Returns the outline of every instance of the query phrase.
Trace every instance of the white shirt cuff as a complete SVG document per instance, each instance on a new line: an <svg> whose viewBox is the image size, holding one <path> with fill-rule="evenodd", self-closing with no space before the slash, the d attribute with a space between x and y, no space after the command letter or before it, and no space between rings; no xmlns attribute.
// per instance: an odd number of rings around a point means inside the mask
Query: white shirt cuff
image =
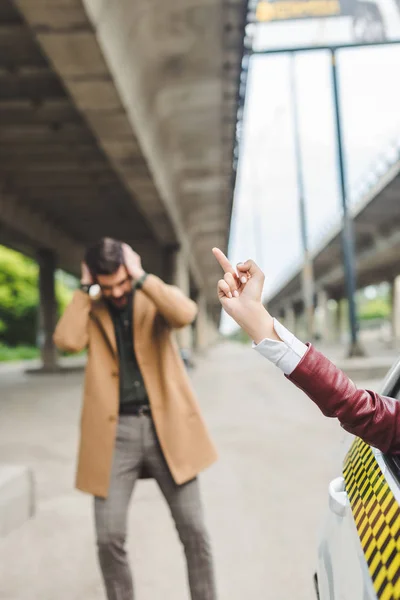
<svg viewBox="0 0 400 600"><path fill-rule="evenodd" d="M297 338L280 323L275 319L273 319L274 327L275 331L282 341L273 340L266 338L256 345L253 341L253 348L283 371L286 375L290 375L295 369L303 357L307 350L307 346Z"/></svg>

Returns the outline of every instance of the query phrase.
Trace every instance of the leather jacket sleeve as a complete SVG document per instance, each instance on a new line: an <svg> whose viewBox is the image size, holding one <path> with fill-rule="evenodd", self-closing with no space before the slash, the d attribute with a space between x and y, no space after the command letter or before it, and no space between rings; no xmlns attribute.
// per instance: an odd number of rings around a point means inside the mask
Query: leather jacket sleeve
<svg viewBox="0 0 400 600"><path fill-rule="evenodd" d="M343 428L347 431L361 438L370 445L379 449L385 453L400 454L400 404L397 400L380 395L373 391L358 389L348 377L322 354L309 344L308 350L296 368L287 378L306 393L319 408L325 416L338 418Z"/></svg>

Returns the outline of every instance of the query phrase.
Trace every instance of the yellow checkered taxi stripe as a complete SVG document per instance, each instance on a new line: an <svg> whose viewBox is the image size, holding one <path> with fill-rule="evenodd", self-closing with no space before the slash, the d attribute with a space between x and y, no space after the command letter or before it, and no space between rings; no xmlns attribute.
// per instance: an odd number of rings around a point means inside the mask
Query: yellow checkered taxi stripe
<svg viewBox="0 0 400 600"><path fill-rule="evenodd" d="M395 600L400 599L400 508L378 464L370 447L360 439L355 439L345 460L343 472L348 496L357 530L376 594L379 600Z"/></svg>

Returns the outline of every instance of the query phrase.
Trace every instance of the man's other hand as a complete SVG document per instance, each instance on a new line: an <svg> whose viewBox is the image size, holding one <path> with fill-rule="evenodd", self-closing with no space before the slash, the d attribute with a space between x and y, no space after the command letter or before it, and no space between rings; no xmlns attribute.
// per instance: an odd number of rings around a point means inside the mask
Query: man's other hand
<svg viewBox="0 0 400 600"><path fill-rule="evenodd" d="M123 249L124 263L129 275L133 278L134 282L143 276L145 272L142 266L141 261L141 257L127 244L123 244Z"/></svg>

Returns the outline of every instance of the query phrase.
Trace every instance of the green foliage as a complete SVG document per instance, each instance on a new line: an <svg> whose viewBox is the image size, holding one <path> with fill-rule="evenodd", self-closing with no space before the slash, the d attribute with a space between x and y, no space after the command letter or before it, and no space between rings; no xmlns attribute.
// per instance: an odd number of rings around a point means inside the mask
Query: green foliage
<svg viewBox="0 0 400 600"><path fill-rule="evenodd" d="M385 298L378 298L370 300L361 306L359 310L359 316L361 320L388 319L390 318L391 310L389 301Z"/></svg>
<svg viewBox="0 0 400 600"><path fill-rule="evenodd" d="M16 347L20 345L24 348L20 350L24 355L31 352L27 350L26 346L36 346L39 298L38 281L39 268L35 262L21 254L4 247L0 246L0 340L3 356L5 353L4 346ZM72 295L72 290L66 287L62 277L57 277L56 284L56 291L59 313L63 311L70 300Z"/></svg>
<svg viewBox="0 0 400 600"><path fill-rule="evenodd" d="M16 252L0 246L0 306L1 342L13 346L20 344L34 345L36 340L36 329L38 298L38 267L33 261Z"/></svg>
<svg viewBox="0 0 400 600"><path fill-rule="evenodd" d="M73 294L73 289L67 288L63 282L57 279L56 284L56 296L58 307L58 317L62 314L67 306L70 302Z"/></svg>
<svg viewBox="0 0 400 600"><path fill-rule="evenodd" d="M26 360L31 359L38 358L40 354L40 350L36 347L30 346L21 346L11 347L0 343L0 362L9 361L13 361Z"/></svg>

